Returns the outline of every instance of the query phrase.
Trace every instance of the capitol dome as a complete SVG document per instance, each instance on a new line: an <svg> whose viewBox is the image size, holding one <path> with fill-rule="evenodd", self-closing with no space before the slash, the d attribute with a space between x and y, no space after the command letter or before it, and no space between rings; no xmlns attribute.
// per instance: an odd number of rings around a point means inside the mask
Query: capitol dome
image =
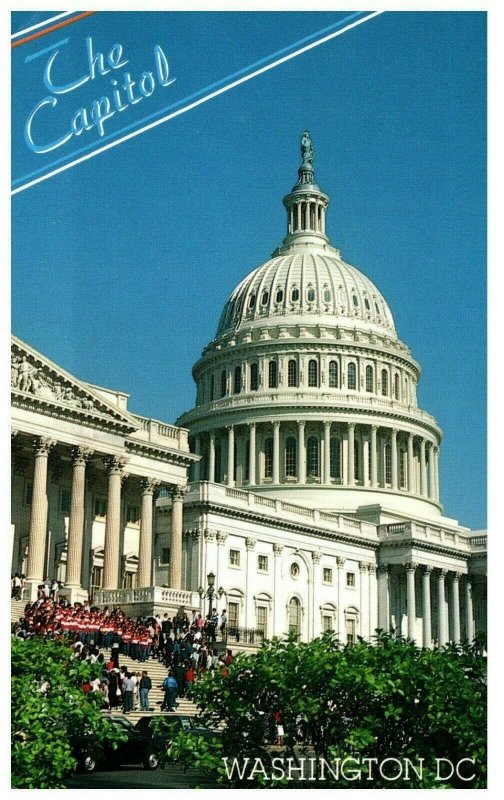
<svg viewBox="0 0 504 800"><path fill-rule="evenodd" d="M283 200L287 215L287 234L270 259L243 279L226 302L216 332L192 370L197 387L196 405L176 422L190 430L193 450L202 457L194 478L220 483L317 508L372 518L376 508L407 518L439 517L443 511L439 499L438 452L442 434L434 418L416 405L420 368L407 346L398 338L390 308L377 287L360 270L342 260L339 250L330 244L325 225L329 198L314 181L312 140L307 132L303 133L298 181Z"/></svg>

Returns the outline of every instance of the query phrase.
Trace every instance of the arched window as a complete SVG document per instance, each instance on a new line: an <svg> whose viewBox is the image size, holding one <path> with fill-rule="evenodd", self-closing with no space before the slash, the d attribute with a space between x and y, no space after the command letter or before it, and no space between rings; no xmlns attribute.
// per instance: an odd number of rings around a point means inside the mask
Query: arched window
<svg viewBox="0 0 504 800"><path fill-rule="evenodd" d="M248 305L249 309L253 309L254 308L256 299L255 294L251 294L249 298L249 302Z"/></svg>
<svg viewBox="0 0 504 800"><path fill-rule="evenodd" d="M348 380L348 389L352 390L356 390L356 364L352 362L348 364L347 374Z"/></svg>
<svg viewBox="0 0 504 800"><path fill-rule="evenodd" d="M314 302L316 298L316 293L314 288L310 287L307 291L307 301L310 302Z"/></svg>
<svg viewBox="0 0 504 800"><path fill-rule="evenodd" d="M296 360L292 359L288 361L288 387L297 387L298 383L297 368L297 364Z"/></svg>
<svg viewBox="0 0 504 800"><path fill-rule="evenodd" d="M293 288L291 294L291 298L292 302L296 302L299 301L299 289L297 288Z"/></svg>
<svg viewBox="0 0 504 800"><path fill-rule="evenodd" d="M264 290L262 294L261 301L261 305L264 306L268 304L269 298L269 292L266 290Z"/></svg>
<svg viewBox="0 0 504 800"><path fill-rule="evenodd" d="M223 397L226 395L227 387L227 377L226 372L224 369L221 373L220 390L220 396Z"/></svg>
<svg viewBox="0 0 504 800"><path fill-rule="evenodd" d="M257 391L259 382L258 379L258 364L253 362L250 366L250 391Z"/></svg>
<svg viewBox="0 0 504 800"><path fill-rule="evenodd" d="M264 478L273 478L273 437L266 437L264 444Z"/></svg>
<svg viewBox="0 0 504 800"><path fill-rule="evenodd" d="M334 388L338 388L338 363L332 359L329 364L329 387Z"/></svg>
<svg viewBox="0 0 504 800"><path fill-rule="evenodd" d="M307 442L307 477L319 477L319 442L316 436L309 436Z"/></svg>
<svg viewBox="0 0 504 800"><path fill-rule="evenodd" d="M394 379L394 396L396 400L400 400L400 379L398 374L396 372Z"/></svg>
<svg viewBox="0 0 504 800"><path fill-rule="evenodd" d="M360 476L360 448L359 443L355 438L354 443L354 480L359 482Z"/></svg>
<svg viewBox="0 0 504 800"><path fill-rule="evenodd" d="M244 481L250 481L250 439L247 439L245 445L244 471Z"/></svg>
<svg viewBox="0 0 504 800"><path fill-rule="evenodd" d="M387 372L384 368L381 372L381 392L383 396L388 396L388 374Z"/></svg>
<svg viewBox="0 0 504 800"><path fill-rule="evenodd" d="M353 295L353 303L354 307L357 307L359 303L359 301L357 295Z"/></svg>
<svg viewBox="0 0 504 800"><path fill-rule="evenodd" d="M215 449L215 482L219 484L222 480L222 452L220 444L216 444Z"/></svg>
<svg viewBox="0 0 504 800"><path fill-rule="evenodd" d="M239 394L241 391L241 379L242 373L241 366L236 366L234 372L234 394Z"/></svg>
<svg viewBox="0 0 504 800"><path fill-rule="evenodd" d="M274 360L270 360L268 367L268 384L269 388L277 388L278 378L278 373L277 362Z"/></svg>
<svg viewBox="0 0 504 800"><path fill-rule="evenodd" d="M364 300L365 308L368 310L370 310L370 304L368 299L366 297Z"/></svg>
<svg viewBox="0 0 504 800"><path fill-rule="evenodd" d="M301 607L299 599L295 597L292 597L288 606L288 633L293 633L297 636L299 636L301 631Z"/></svg>
<svg viewBox="0 0 504 800"><path fill-rule="evenodd" d="M391 484L392 480L392 452L391 445L387 444L385 447L385 484Z"/></svg>
<svg viewBox="0 0 504 800"><path fill-rule="evenodd" d="M366 365L366 391L369 392L373 392L373 370L372 366L368 365L367 367Z"/></svg>
<svg viewBox="0 0 504 800"><path fill-rule="evenodd" d="M285 447L285 473L286 477L296 477L297 473L297 445L295 437L291 436L286 438Z"/></svg>
<svg viewBox="0 0 504 800"><path fill-rule="evenodd" d="M215 381L214 374L212 373L210 381L210 400L211 402L214 398L215 390Z"/></svg>
<svg viewBox="0 0 504 800"><path fill-rule="evenodd" d="M323 296L324 302L329 303L330 303L332 298L332 294L330 289L326 287L327 288L324 288Z"/></svg>
<svg viewBox="0 0 504 800"><path fill-rule="evenodd" d="M308 365L308 387L318 387L318 365L316 359L310 359Z"/></svg>
<svg viewBox="0 0 504 800"><path fill-rule="evenodd" d="M330 477L334 479L341 479L341 451L340 440L336 437L332 437L330 441Z"/></svg>
<svg viewBox="0 0 504 800"><path fill-rule="evenodd" d="M283 289L279 288L277 290L275 299L277 303L281 303L283 301L284 295Z"/></svg>

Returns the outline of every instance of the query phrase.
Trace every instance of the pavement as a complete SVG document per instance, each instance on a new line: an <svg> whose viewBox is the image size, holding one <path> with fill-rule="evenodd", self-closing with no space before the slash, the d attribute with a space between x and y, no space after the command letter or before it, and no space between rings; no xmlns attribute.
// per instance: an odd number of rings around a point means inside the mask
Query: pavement
<svg viewBox="0 0 504 800"><path fill-rule="evenodd" d="M68 780L65 788L74 789L94 789L117 788L129 789L164 788L170 789L201 788L217 789L221 787L202 772L196 769L190 769L185 772L181 766L176 764L169 764L164 768L152 771L146 770L137 766L127 767L122 767L112 771L97 771L91 774L83 773L77 773Z"/></svg>

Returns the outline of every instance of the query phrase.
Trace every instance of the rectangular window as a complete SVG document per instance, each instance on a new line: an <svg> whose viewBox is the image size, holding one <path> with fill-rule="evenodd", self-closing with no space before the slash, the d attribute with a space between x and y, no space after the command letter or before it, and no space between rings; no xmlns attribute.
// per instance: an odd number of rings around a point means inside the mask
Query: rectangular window
<svg viewBox="0 0 504 800"><path fill-rule="evenodd" d="M333 571L331 568L325 567L323 569L323 582L332 584L333 580Z"/></svg>
<svg viewBox="0 0 504 800"><path fill-rule="evenodd" d="M346 620L346 636L348 644L354 644L356 637L356 623L355 619L351 618Z"/></svg>
<svg viewBox="0 0 504 800"><path fill-rule="evenodd" d="M273 478L273 437L269 437L265 439L264 448L264 478Z"/></svg>
<svg viewBox="0 0 504 800"><path fill-rule="evenodd" d="M166 547L161 548L160 565L165 565L169 564L170 560L170 548Z"/></svg>
<svg viewBox="0 0 504 800"><path fill-rule="evenodd" d="M31 505L32 501L33 493L33 485L30 481L25 484L25 505Z"/></svg>
<svg viewBox="0 0 504 800"><path fill-rule="evenodd" d="M71 491L68 489L61 489L60 492L60 499L59 497L60 503L60 511L64 513L70 513L71 497Z"/></svg>
<svg viewBox="0 0 504 800"><path fill-rule="evenodd" d="M128 571L126 571L123 576L122 585L122 589L130 589L135 587L136 583L136 573Z"/></svg>
<svg viewBox="0 0 504 800"><path fill-rule="evenodd" d="M239 603L235 602L228 602L228 627L231 629L237 629L239 626Z"/></svg>
<svg viewBox="0 0 504 800"><path fill-rule="evenodd" d="M346 577L346 584L348 588L355 588L355 573L351 572L347 572Z"/></svg>
<svg viewBox="0 0 504 800"><path fill-rule="evenodd" d="M258 570L263 572L267 572L268 570L268 556L264 555L258 555Z"/></svg>
<svg viewBox="0 0 504 800"><path fill-rule="evenodd" d="M132 505L128 505L126 511L126 521L133 523L138 523L140 518L139 507ZM124 588L129 588L128 586Z"/></svg>
<svg viewBox="0 0 504 800"><path fill-rule="evenodd" d="M333 619L331 615L323 615L322 622L322 629L324 633L333 630Z"/></svg>
<svg viewBox="0 0 504 800"><path fill-rule="evenodd" d="M267 607L263 606L258 606L257 609L256 619L256 623L257 629L262 631L265 639L267 636L267 623L268 611Z"/></svg>
<svg viewBox="0 0 504 800"><path fill-rule="evenodd" d="M239 567L240 565L240 551L235 549L230 549L229 554L229 565L232 566Z"/></svg>
<svg viewBox="0 0 504 800"><path fill-rule="evenodd" d="M94 513L95 517L105 517L107 508L107 502L106 498L102 497L96 497L94 501Z"/></svg>

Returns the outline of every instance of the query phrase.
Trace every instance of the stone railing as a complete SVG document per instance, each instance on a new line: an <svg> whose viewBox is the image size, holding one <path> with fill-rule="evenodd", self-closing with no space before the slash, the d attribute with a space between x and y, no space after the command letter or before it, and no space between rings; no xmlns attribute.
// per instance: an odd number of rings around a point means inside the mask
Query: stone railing
<svg viewBox="0 0 504 800"><path fill-rule="evenodd" d="M186 502L190 503L198 500L212 503L232 505L234 509L253 509L260 514L267 514L302 524L312 523L314 527L320 528L331 533L345 533L355 536L356 533L368 539L377 540L377 526L373 523L362 521L327 511L322 511L293 503L271 498L260 494L205 481L192 484L189 493L186 497Z"/></svg>
<svg viewBox="0 0 504 800"><path fill-rule="evenodd" d="M188 430L153 419L144 417L137 415L133 415L135 420L138 422L141 433L147 434L147 440L153 442L162 444L187 452L189 451L188 436Z"/></svg>
<svg viewBox="0 0 504 800"><path fill-rule="evenodd" d="M411 419L421 421L438 429L437 422L432 415L412 404L406 404L394 399L355 393L351 394L336 390L330 393L322 390L314 391L299 389L294 389L290 391L277 391L265 390L257 392L242 393L238 395L228 396L196 406L193 410L184 413L195 419L203 412L207 414L224 409L231 409L252 406L256 409L274 404L277 406L282 404L290 406L308 405L334 407L338 408L343 407L353 408L358 407L372 411L398 412L402 415L408 415Z"/></svg>
<svg viewBox="0 0 504 800"><path fill-rule="evenodd" d="M475 536L469 538L470 546L471 551L480 552L487 552L487 535L479 535Z"/></svg>
<svg viewBox="0 0 504 800"><path fill-rule="evenodd" d="M97 591L94 596L93 602L100 605L119 606L134 604L143 604L147 603L158 604L162 604L179 607L182 606L196 609L200 607L200 602L198 594L191 591L160 587L155 587L120 589L102 589Z"/></svg>
<svg viewBox="0 0 504 800"><path fill-rule="evenodd" d="M398 539L410 540L414 539L457 547L457 548L467 552L474 549L472 544L476 538L484 538L480 537L470 538L465 531L461 530L460 532L439 526L433 525L426 525L408 521L409 522L387 524L378 526L379 537L382 541ZM485 541L486 547L486 536Z"/></svg>

